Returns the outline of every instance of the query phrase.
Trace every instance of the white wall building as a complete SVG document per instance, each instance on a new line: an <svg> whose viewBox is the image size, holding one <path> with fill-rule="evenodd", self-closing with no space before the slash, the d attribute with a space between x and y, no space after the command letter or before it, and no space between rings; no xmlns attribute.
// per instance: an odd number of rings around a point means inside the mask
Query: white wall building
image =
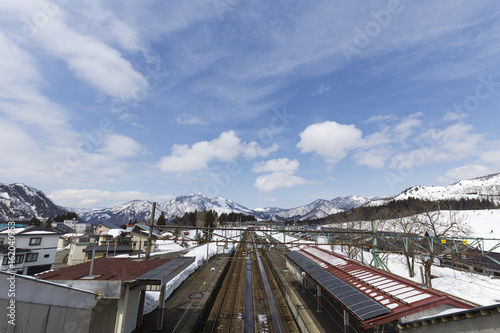
<svg viewBox="0 0 500 333"><path fill-rule="evenodd" d="M33 275L37 273L52 269L55 261L58 241L60 235L56 232L39 227L33 226L28 227L9 229L8 228L0 229L0 257L1 271L8 271L12 258L13 269L16 273L26 275ZM9 232L13 232L15 236L15 251L10 251L8 242Z"/></svg>
<svg viewBox="0 0 500 333"><path fill-rule="evenodd" d="M74 233L86 234L90 234L92 231L92 225L89 223L83 222L79 222L79 221L75 219L76 220L64 220L63 224L71 228Z"/></svg>

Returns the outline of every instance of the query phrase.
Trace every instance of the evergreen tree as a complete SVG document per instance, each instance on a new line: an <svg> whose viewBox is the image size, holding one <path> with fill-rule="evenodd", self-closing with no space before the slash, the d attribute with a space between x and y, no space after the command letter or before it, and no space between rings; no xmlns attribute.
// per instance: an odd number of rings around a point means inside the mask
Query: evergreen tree
<svg viewBox="0 0 500 333"><path fill-rule="evenodd" d="M34 217L32 217L29 222L28 225L40 226L41 222L38 218Z"/></svg>
<svg viewBox="0 0 500 333"><path fill-rule="evenodd" d="M159 225L166 225L166 219L163 211L162 211L158 219L156 224Z"/></svg>

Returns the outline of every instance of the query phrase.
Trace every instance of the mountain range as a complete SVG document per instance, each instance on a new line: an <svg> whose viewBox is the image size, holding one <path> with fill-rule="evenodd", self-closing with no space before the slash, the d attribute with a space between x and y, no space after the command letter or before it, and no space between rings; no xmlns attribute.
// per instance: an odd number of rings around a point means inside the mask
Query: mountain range
<svg viewBox="0 0 500 333"><path fill-rule="evenodd" d="M487 199L500 205L500 173L462 181L446 186L414 186L395 196L380 198L366 198L354 195L343 197L338 197L331 200L318 199L309 204L289 209L273 207L250 209L233 201L219 197L208 197L200 193L177 197L163 203L157 203L156 217L163 211L168 221L177 216L182 216L187 212L191 212L203 210L214 210L219 214L232 212L253 215L260 220L309 220L323 218L333 214L363 205L383 205L392 200L402 200L412 197L428 200L459 199ZM75 211L78 215L80 220L94 224L106 221L110 221L118 225L127 223L131 220L146 221L150 220L152 208L152 202L144 200L134 200L113 207L105 208L75 209L59 206L54 203L41 191L23 184L0 184L0 220L5 220L22 217L29 218L36 216L40 218L54 217L69 211Z"/></svg>

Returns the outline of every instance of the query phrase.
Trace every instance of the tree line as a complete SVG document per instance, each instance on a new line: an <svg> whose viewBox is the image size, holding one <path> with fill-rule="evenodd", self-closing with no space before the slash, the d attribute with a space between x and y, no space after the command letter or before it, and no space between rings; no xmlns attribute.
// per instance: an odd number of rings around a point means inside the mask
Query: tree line
<svg viewBox="0 0 500 333"><path fill-rule="evenodd" d="M442 200L435 201L425 200L411 197L404 200L390 200L387 204L379 206L362 206L334 214L326 218L313 221L318 224L327 223L338 223L363 220L367 221L372 220L381 220L394 219L435 210L474 210L495 209L500 208L492 202L486 199L476 199Z"/></svg>

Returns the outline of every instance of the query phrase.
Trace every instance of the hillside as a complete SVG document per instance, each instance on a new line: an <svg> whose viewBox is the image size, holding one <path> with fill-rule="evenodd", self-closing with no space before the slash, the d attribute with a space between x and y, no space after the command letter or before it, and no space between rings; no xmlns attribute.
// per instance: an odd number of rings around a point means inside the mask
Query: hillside
<svg viewBox="0 0 500 333"><path fill-rule="evenodd" d="M42 191L23 184L0 184L0 220L4 221L15 218L24 218L28 219L32 217L37 217L41 219L50 217L54 217L59 214L64 214L66 210L52 202Z"/></svg>
<svg viewBox="0 0 500 333"><path fill-rule="evenodd" d="M467 180L463 180L447 186L414 186L395 196L371 201L368 205L373 206L378 206L387 204L390 200L404 200L412 198L431 201L444 200L477 199L481 199L488 200L496 204L500 204L500 173L493 174Z"/></svg>

